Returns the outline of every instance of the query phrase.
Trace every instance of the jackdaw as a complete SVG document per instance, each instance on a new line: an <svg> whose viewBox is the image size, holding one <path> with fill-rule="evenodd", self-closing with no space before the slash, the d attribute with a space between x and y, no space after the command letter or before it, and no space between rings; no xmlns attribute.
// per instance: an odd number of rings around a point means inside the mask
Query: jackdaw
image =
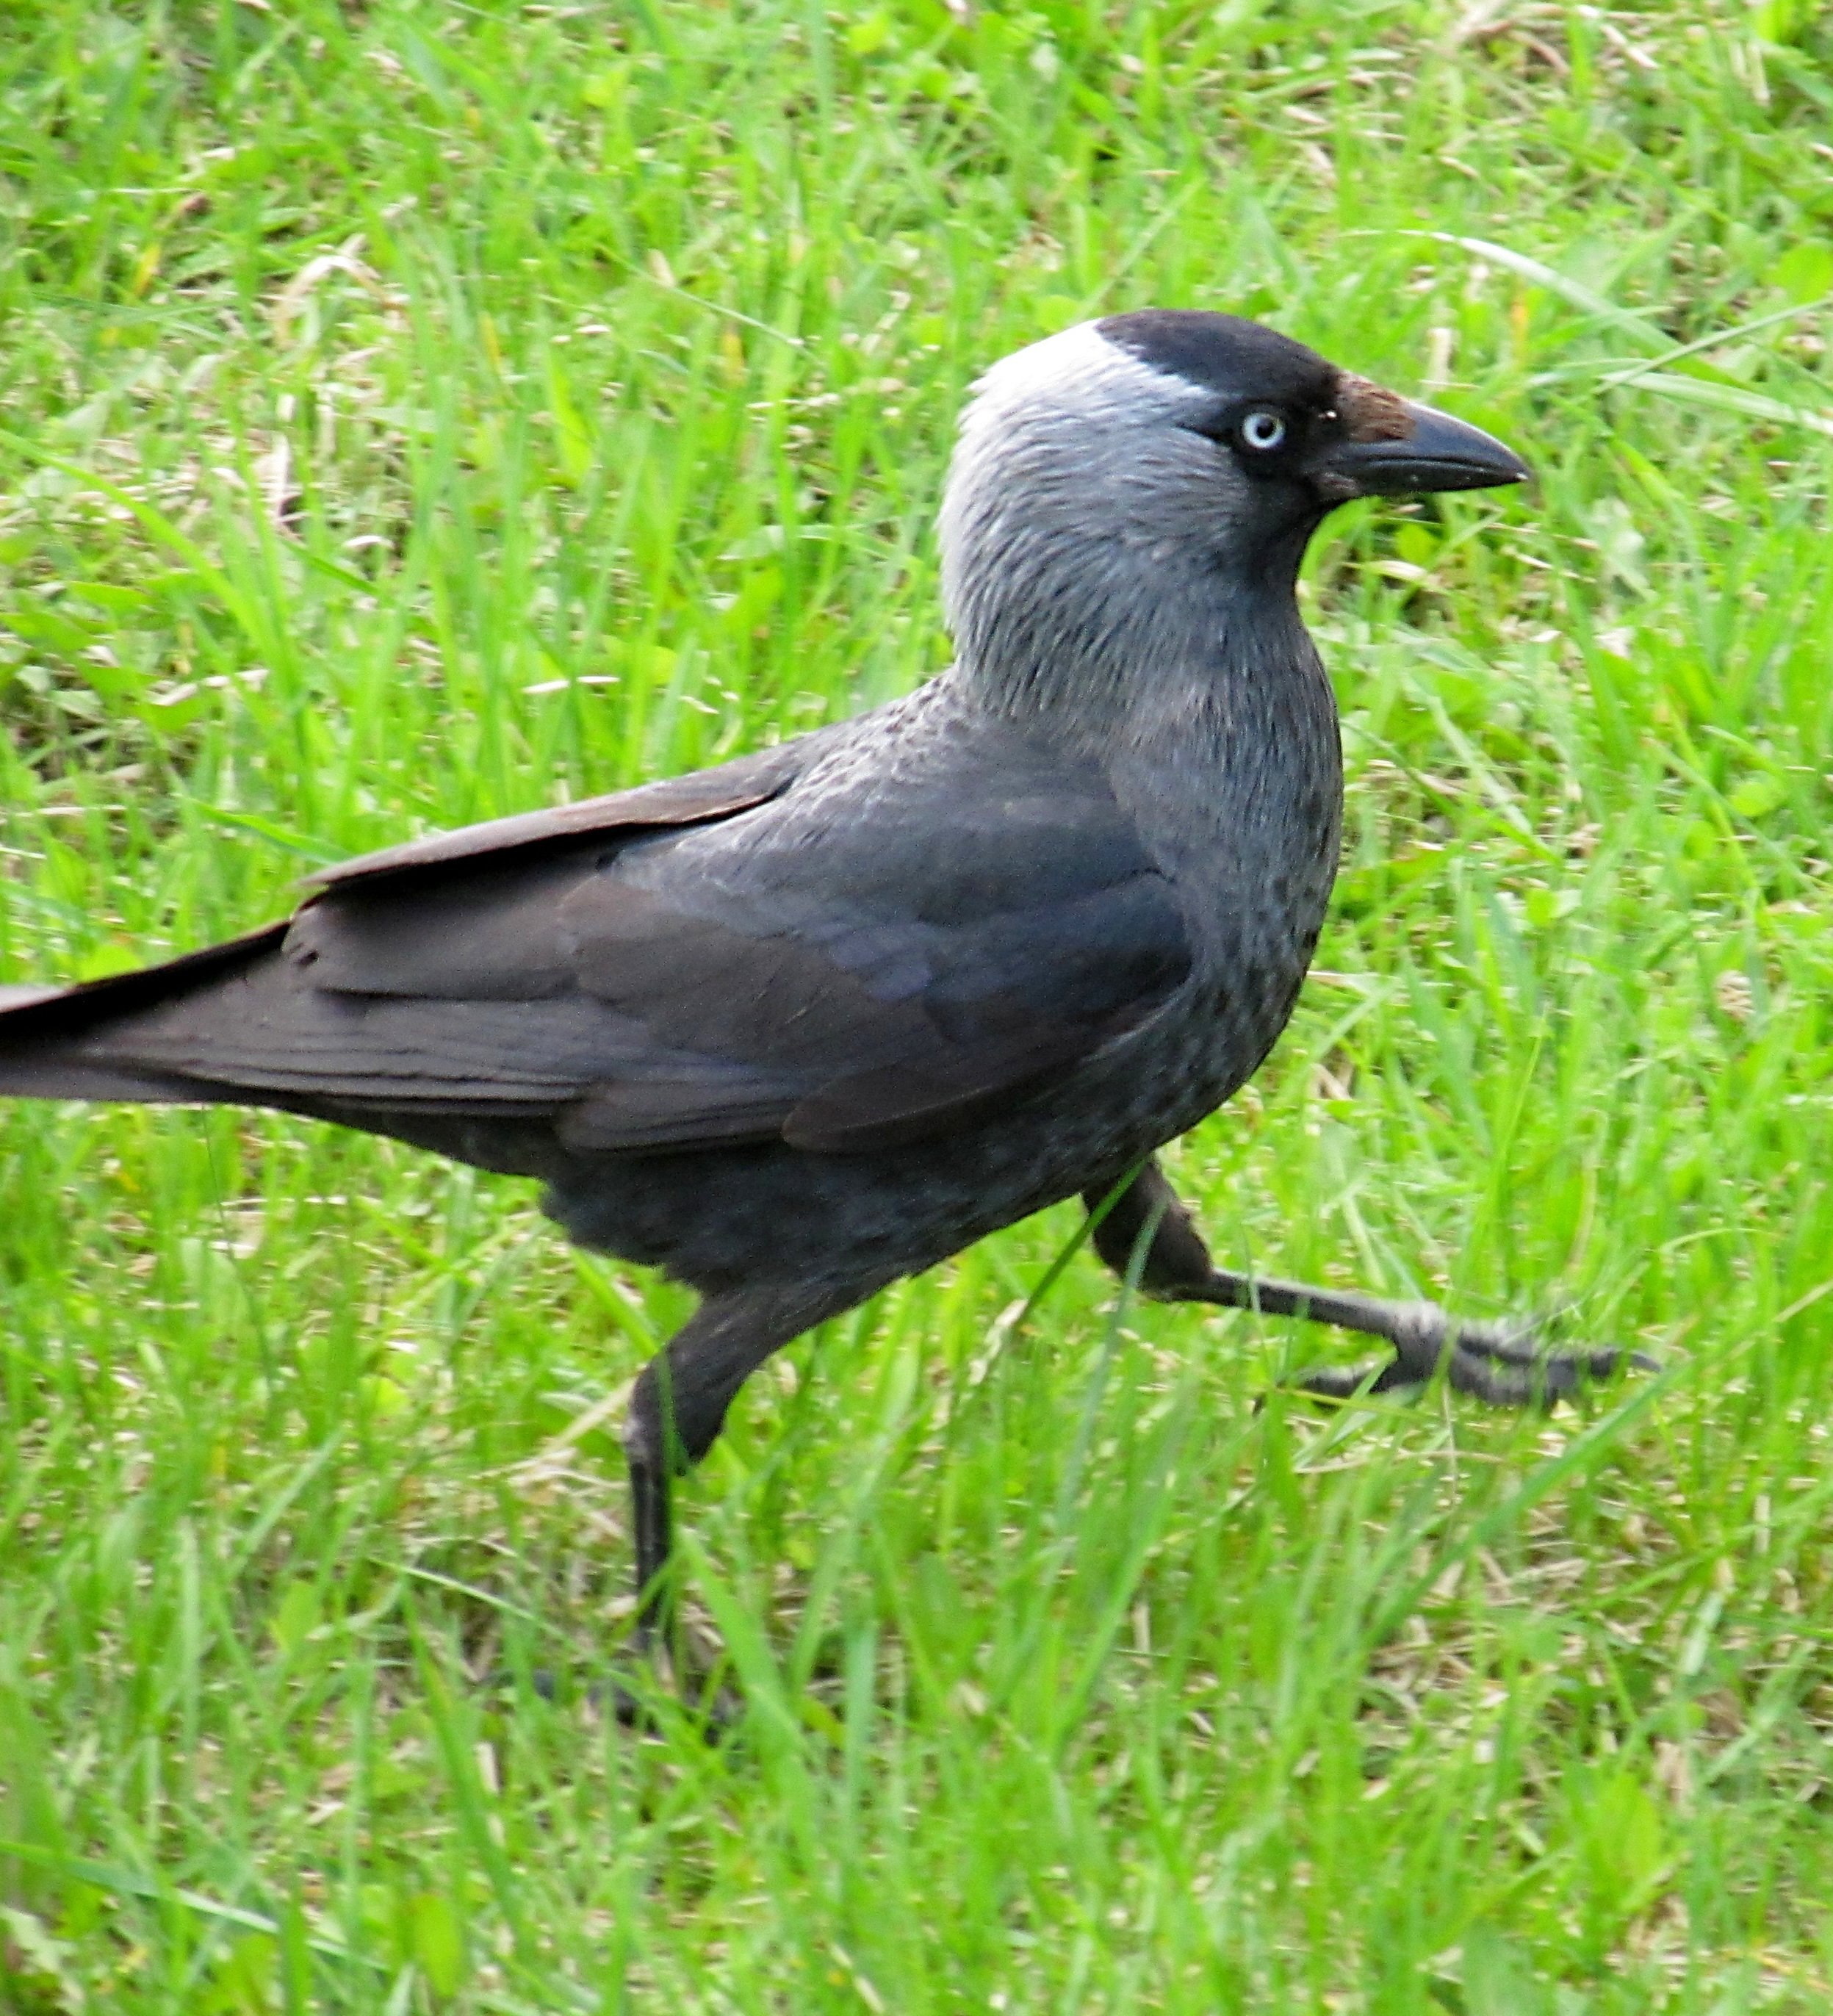
<svg viewBox="0 0 1833 2016"><path fill-rule="evenodd" d="M945 605L959 656L904 698L714 769L414 841L328 869L291 920L157 967L59 992L13 990L0 1017L0 1094L269 1107L390 1136L487 1169L544 1180L546 1209L577 1242L664 1273L700 1292L698 1310L637 1379L625 1427L643 1639L664 1615L672 1479L706 1453L746 1377L787 1341L995 1230L1072 1195L1090 1209L1096 1251L1152 1297L1305 1317L1386 1339L1395 1355L1379 1372L1319 1374L1312 1388L1339 1398L1429 1379L1503 1403L1546 1398L1612 1370L1618 1352L1542 1353L1525 1328L1220 1270L1152 1157L1246 1082L1286 1024L1313 951L1338 863L1342 778L1334 694L1295 600L1301 555L1327 513L1346 499L1512 484L1526 467L1486 433L1377 387L1265 327L1212 312L1143 310L1075 326L997 362L979 382L963 418L939 517Z"/></svg>

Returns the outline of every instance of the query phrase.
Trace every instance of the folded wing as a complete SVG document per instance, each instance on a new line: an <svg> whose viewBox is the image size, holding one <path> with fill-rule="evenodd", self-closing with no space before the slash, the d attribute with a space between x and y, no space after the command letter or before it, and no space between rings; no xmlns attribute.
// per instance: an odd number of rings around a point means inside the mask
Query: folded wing
<svg viewBox="0 0 1833 2016"><path fill-rule="evenodd" d="M775 1139L804 1150L856 1153L933 1137L988 1117L1053 1081L1154 1011L1183 980L1190 963L1176 900L1095 772L1042 755L991 730L938 771L796 761L780 751L753 776L686 779L675 801L632 792L555 826L507 821L348 866L287 925L185 962L0 1012L0 1091L238 1100L315 1112L387 1132L440 1115L543 1125L567 1151L671 1150Z"/></svg>

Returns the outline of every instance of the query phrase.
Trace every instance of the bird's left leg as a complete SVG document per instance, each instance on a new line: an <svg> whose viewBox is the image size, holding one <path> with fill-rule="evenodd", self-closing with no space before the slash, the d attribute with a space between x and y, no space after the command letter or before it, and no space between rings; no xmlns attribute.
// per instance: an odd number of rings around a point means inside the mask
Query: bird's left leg
<svg viewBox="0 0 1833 2016"><path fill-rule="evenodd" d="M1203 1302L1318 1322L1384 1339L1394 1347L1395 1358L1377 1370L1321 1370L1298 1382L1304 1390L1333 1399L1422 1384L1443 1367L1452 1387L1499 1405L1545 1403L1573 1391L1586 1380L1605 1378L1625 1363L1654 1370L1645 1354L1612 1349L1551 1352L1540 1349L1532 1324L1453 1320L1437 1303L1399 1301L1217 1269L1187 1212L1154 1160L1150 1160L1094 1226L1092 1241L1102 1259L1125 1278L1136 1264L1140 1291L1157 1301ZM1091 1214L1099 1211L1109 1192L1090 1189L1082 1200ZM1135 1262L1141 1240L1148 1241L1143 1259Z"/></svg>
<svg viewBox="0 0 1833 2016"><path fill-rule="evenodd" d="M646 1653L672 1622L672 1598L666 1573L672 1550L672 1481L699 1462L721 1432L728 1408L747 1378L776 1350L816 1325L859 1304L884 1283L876 1281L844 1284L798 1283L764 1286L708 1295L667 1347L645 1366L633 1389L624 1437L631 1489L639 1601L637 1643Z"/></svg>

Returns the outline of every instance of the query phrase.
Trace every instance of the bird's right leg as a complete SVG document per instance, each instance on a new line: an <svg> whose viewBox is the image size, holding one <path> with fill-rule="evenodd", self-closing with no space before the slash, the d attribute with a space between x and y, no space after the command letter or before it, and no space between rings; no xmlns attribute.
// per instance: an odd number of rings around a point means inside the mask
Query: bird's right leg
<svg viewBox="0 0 1833 2016"><path fill-rule="evenodd" d="M1435 1302L1402 1302L1217 1269L1191 1219L1154 1161L1150 1159L1093 1228L1092 1240L1103 1261L1125 1278L1136 1264L1140 1291L1157 1301L1203 1302L1318 1322L1384 1339L1394 1347L1395 1358L1377 1370L1322 1370L1300 1381L1303 1390L1332 1399L1424 1384L1443 1366L1451 1386L1499 1405L1543 1404L1572 1391L1586 1380L1607 1377L1623 1363L1655 1369L1645 1354L1612 1349L1551 1352L1540 1349L1533 1324L1453 1320ZM1108 1191L1091 1189L1082 1200L1092 1215L1107 1202ZM1141 1240L1148 1242L1142 1258L1135 1259Z"/></svg>
<svg viewBox="0 0 1833 2016"><path fill-rule="evenodd" d="M710 1294L665 1348L643 1368L632 1393L624 1437L631 1489L638 1599L637 1644L646 1653L670 1632L674 1602L667 1571L672 1551L672 1481L699 1462L720 1433L728 1408L746 1379L777 1349L814 1326L859 1304L884 1284L877 1281L844 1285L794 1283Z"/></svg>

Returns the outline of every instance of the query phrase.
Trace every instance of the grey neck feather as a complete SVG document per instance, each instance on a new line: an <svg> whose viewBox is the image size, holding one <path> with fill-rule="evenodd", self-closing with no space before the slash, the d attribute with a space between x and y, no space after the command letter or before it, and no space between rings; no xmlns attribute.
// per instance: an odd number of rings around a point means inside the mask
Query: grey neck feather
<svg viewBox="0 0 1833 2016"><path fill-rule="evenodd" d="M1201 395L1123 354L1087 325L1007 359L987 375L964 419L941 515L945 593L960 657L955 676L981 704L1098 752L1118 741L1138 747L1194 733L1207 740L1231 720L1244 728L1294 679L1313 686L1320 675L1292 592L1302 537L1269 552L1245 522L1255 502L1251 484L1219 463L1215 445L1179 424L1180 409Z"/></svg>

